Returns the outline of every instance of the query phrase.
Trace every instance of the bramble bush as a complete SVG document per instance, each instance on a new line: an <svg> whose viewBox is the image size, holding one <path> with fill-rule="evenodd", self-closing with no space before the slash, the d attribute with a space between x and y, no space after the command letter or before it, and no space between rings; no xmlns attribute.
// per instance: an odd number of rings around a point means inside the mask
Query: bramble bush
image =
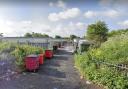
<svg viewBox="0 0 128 89"><path fill-rule="evenodd" d="M95 59L97 61L102 61L116 65L124 63L128 63L128 33L127 33L125 34L124 34L109 38L107 42L102 43L100 47L95 49L93 48L86 52L81 55L77 54L76 56L75 54L75 64L83 76L87 79L105 87L105 89L128 89L128 76L125 76L126 73L128 73L128 69L127 71L121 71L116 68L102 64L98 64L92 59Z"/></svg>

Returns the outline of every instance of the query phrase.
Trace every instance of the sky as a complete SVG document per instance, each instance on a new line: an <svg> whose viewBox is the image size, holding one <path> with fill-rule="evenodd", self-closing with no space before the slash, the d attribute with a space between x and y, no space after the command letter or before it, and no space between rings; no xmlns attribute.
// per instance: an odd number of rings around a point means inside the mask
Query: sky
<svg viewBox="0 0 128 89"><path fill-rule="evenodd" d="M94 23L99 20L104 21L107 25L111 32L111 30L123 29L128 28L128 8L127 3L128 5L128 0L0 0L0 33L3 33L3 35L9 37L22 36L26 33L29 32L44 33L54 37L55 35L59 35L63 37L68 36L72 34L82 37L86 34L87 26L90 24Z"/></svg>

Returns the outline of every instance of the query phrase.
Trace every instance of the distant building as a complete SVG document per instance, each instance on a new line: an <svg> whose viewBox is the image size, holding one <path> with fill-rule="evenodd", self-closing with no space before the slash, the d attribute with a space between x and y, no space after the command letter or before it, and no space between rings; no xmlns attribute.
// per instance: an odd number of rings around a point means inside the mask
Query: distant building
<svg viewBox="0 0 128 89"><path fill-rule="evenodd" d="M31 38L27 37L3 37L2 40L4 42L10 42L14 43L23 42L27 42L25 43L29 42L33 42L42 43L47 43L50 38L35 38L29 37Z"/></svg>
<svg viewBox="0 0 128 89"><path fill-rule="evenodd" d="M55 46L58 42L59 43L62 45L63 43L69 41L66 39L58 39L50 38L36 37L4 37L0 39L2 40L0 41L4 42L17 43L24 44L28 44L33 45L33 44L37 46L38 44L42 46L43 44L43 47L48 48L52 48L54 44Z"/></svg>
<svg viewBox="0 0 128 89"><path fill-rule="evenodd" d="M78 51L81 52L87 51L88 47L93 44L93 43L89 41L84 39L85 38L76 38L78 39L74 39L74 47L77 53Z"/></svg>

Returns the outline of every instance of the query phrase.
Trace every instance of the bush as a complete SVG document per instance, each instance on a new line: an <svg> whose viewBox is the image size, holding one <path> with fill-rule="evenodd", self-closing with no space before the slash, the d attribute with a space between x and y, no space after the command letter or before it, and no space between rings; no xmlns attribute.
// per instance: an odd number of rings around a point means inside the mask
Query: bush
<svg viewBox="0 0 128 89"><path fill-rule="evenodd" d="M31 46L29 45L19 45L15 43L1 42L0 45L0 52L6 52L10 53L16 58L15 63L18 68L22 71L25 69L25 65L24 60L26 56L32 54L36 54L43 53L44 52L43 48Z"/></svg>
<svg viewBox="0 0 128 89"><path fill-rule="evenodd" d="M10 52L15 49L16 44L5 42L0 42L0 52Z"/></svg>
<svg viewBox="0 0 128 89"><path fill-rule="evenodd" d="M109 38L106 42L102 44L100 48L92 49L91 49L87 52L80 55L79 54L75 55L75 64L81 73L85 77L89 80L93 81L95 83L105 85L103 86L107 89L128 89L128 77L126 76L125 75L126 71L120 71L117 69L110 66L105 65L100 63L99 64L93 60L100 61L101 61L109 63L116 65L124 63L128 63L128 33L124 34L122 34L122 35Z"/></svg>
<svg viewBox="0 0 128 89"><path fill-rule="evenodd" d="M24 60L26 56L32 54L36 54L43 53L43 49L38 47L35 47L27 45L17 45L14 51L13 50L11 54L15 56L16 57L16 61L15 62L19 69L21 69L21 71L24 71L25 67L25 65Z"/></svg>

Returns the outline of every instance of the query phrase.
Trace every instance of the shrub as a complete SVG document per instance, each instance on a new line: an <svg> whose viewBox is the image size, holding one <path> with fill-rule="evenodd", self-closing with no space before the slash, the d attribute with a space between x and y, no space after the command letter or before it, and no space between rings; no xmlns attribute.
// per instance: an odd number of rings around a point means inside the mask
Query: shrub
<svg viewBox="0 0 128 89"><path fill-rule="evenodd" d="M124 34L122 34L122 35L109 38L106 42L102 44L100 48L91 49L87 52L80 55L79 54L75 55L75 64L81 73L83 75L88 79L94 82L95 83L105 85L103 86L107 89L128 89L128 78L126 75L125 77L126 71L120 71L113 67L105 65L99 62L103 61L104 62L110 63L116 65L124 63L128 63L128 33Z"/></svg>
<svg viewBox="0 0 128 89"><path fill-rule="evenodd" d="M0 52L5 52L3 51L7 52L10 52L15 49L16 44L5 42L0 42Z"/></svg>
<svg viewBox="0 0 128 89"><path fill-rule="evenodd" d="M15 62L19 69L20 68L22 72L25 68L25 65L24 60L26 56L32 54L36 54L43 53L43 49L38 47L35 47L27 45L17 45L15 49L11 54L12 54L16 57L16 61Z"/></svg>
<svg viewBox="0 0 128 89"><path fill-rule="evenodd" d="M44 52L43 48L31 46L29 45L19 45L15 43L1 42L0 45L0 52L7 52L12 54L12 56L13 54L16 59L15 61L16 67L17 65L20 70L21 68L21 71L25 69L25 65L24 60L26 56L32 54L36 54L43 53Z"/></svg>

